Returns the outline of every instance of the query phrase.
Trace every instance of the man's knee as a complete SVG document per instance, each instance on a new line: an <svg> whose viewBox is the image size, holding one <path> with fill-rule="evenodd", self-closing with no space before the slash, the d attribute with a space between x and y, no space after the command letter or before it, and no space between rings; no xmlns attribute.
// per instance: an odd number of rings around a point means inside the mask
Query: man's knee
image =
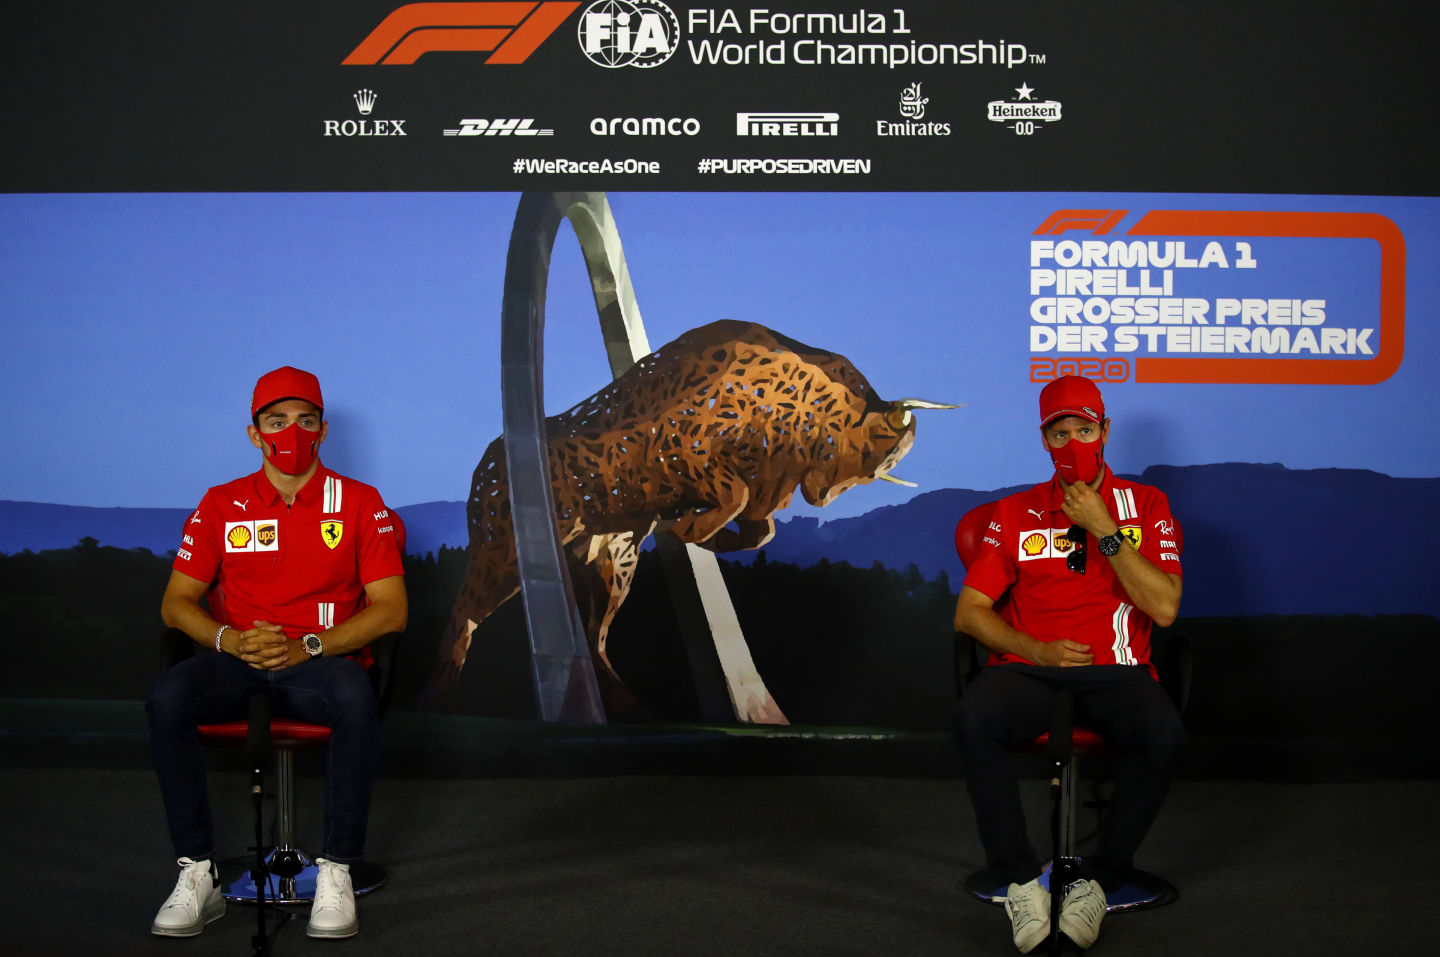
<svg viewBox="0 0 1440 957"><path fill-rule="evenodd" d="M150 683L145 700L146 713L152 723L170 721L189 714L194 708L194 697L190 683L181 669L177 666L171 668L159 675Z"/></svg>
<svg viewBox="0 0 1440 957"><path fill-rule="evenodd" d="M350 659L326 659L327 674L323 693L333 724L362 724L373 723L376 719L377 704L372 683L368 674L362 666Z"/></svg>
<svg viewBox="0 0 1440 957"><path fill-rule="evenodd" d="M1157 710L1131 733L1127 749L1145 760L1147 764L1159 768L1171 768L1176 764L1188 745L1189 737L1177 712L1172 708Z"/></svg>
<svg viewBox="0 0 1440 957"><path fill-rule="evenodd" d="M969 753L988 744L1008 745L1012 733L1001 715L973 700L963 700L953 726L956 741L962 753Z"/></svg>

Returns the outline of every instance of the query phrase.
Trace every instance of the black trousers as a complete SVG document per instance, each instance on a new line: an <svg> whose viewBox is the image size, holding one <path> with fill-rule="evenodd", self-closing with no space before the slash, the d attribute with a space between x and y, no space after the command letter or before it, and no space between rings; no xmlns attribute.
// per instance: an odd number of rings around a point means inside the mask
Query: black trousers
<svg viewBox="0 0 1440 957"><path fill-rule="evenodd" d="M1159 684L1140 666L1113 665L1057 668L1009 664L983 668L964 692L955 731L965 766L965 778L989 870L1001 881L1023 883L1039 875L1042 864L1028 838L1010 748L1050 730L1055 692L1067 689L1075 694L1075 724L1098 732L1120 759L1119 776L1096 854L1087 860L1087 869L1105 886L1107 877L1132 869L1134 856L1161 807L1186 735L1175 707Z"/></svg>

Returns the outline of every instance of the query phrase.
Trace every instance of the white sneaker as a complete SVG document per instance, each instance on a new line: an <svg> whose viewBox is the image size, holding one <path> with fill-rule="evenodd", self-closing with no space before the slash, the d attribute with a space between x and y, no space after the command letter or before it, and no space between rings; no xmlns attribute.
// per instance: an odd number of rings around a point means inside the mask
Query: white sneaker
<svg viewBox="0 0 1440 957"><path fill-rule="evenodd" d="M1107 899L1099 883L1091 879L1071 886L1064 897L1059 922L1059 929L1082 949L1088 949L1097 939L1101 921L1106 912Z"/></svg>
<svg viewBox="0 0 1440 957"><path fill-rule="evenodd" d="M1012 922L1012 932L1014 943L1021 953L1029 953L1048 936L1050 929L1051 896L1049 891L1040 885L1037 877L1023 885L1012 884L1008 886L1004 907Z"/></svg>
<svg viewBox="0 0 1440 957"><path fill-rule="evenodd" d="M151 927L151 934L173 937L191 937L199 935L207 924L224 915L226 907L218 879L218 873L211 860L196 861L183 856L176 861L181 869L175 888L156 914Z"/></svg>
<svg viewBox="0 0 1440 957"><path fill-rule="evenodd" d="M358 933L359 926L352 884L348 864L342 864L317 857L318 872L316 878L315 895L307 928L307 936L314 938L348 938Z"/></svg>

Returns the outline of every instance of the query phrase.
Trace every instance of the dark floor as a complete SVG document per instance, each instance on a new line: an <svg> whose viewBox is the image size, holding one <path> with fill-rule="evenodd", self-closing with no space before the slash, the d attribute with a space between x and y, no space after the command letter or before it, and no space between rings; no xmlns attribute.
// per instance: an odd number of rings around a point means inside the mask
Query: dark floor
<svg viewBox="0 0 1440 957"><path fill-rule="evenodd" d="M960 881L982 861L960 781L891 777L630 775L580 778L383 779L378 784L368 857L390 869L390 884L360 902L362 934L343 944L305 939L303 913L282 930L274 953L415 954L876 954L1014 954L1003 911L965 898ZM1336 954L1421 951L1434 911L1430 864L1440 843L1440 782L1329 784L1180 781L1138 862L1177 884L1182 899L1168 908L1107 918L1098 945L1101 953L1161 955ZM0 868L0 952L7 954L249 954L254 911L237 905L195 941L152 939L147 925L175 879L153 777L143 770L50 769L5 770L0 806L5 822ZM251 827L244 777L219 771L211 776L221 843L242 850ZM300 797L302 835L316 831L321 782L305 777ZM1048 800L1040 784L1025 785L1037 832Z"/></svg>

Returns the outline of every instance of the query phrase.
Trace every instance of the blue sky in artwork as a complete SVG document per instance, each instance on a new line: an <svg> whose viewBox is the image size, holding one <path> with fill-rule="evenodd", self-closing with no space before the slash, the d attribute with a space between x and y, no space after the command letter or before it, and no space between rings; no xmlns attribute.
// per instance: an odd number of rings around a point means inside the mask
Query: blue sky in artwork
<svg viewBox="0 0 1440 957"><path fill-rule="evenodd" d="M0 195L0 301L3 305L3 401L11 411L0 498L95 506L190 506L210 486L255 468L259 457L244 438L249 393L258 374L286 362L316 371L325 387L331 428L326 464L377 485L392 505L465 498L475 461L500 428L499 322L505 253L518 196L499 193ZM922 488L994 488L1043 479L1049 469L1035 432L1037 386L1029 383L1029 244L1035 227L1057 208L1101 208L1148 209L1360 210L1388 215L1404 233L1407 259L1405 359L1396 375L1376 386L1191 385L1124 382L1104 388L1114 427L1109 459L1120 469L1228 461L1279 462L1293 468L1356 467L1404 477L1440 475L1440 452L1424 435L1440 396L1436 261L1440 248L1440 200L1430 198L1081 194L615 193L611 200L652 347L717 317L757 321L810 344L849 356L884 397L913 396L967 404L963 410L923 414L914 450L896 471ZM1178 296L1326 297L1335 325L1375 325L1379 255L1371 240L1269 240L1255 243L1263 268L1249 275L1192 272L1176 278ZM560 411L604 385L609 374L578 246L566 229L556 244L548 296L546 351L547 410ZM798 504L791 513L840 517L903 501L918 492L878 483L849 492L823 513Z"/></svg>

